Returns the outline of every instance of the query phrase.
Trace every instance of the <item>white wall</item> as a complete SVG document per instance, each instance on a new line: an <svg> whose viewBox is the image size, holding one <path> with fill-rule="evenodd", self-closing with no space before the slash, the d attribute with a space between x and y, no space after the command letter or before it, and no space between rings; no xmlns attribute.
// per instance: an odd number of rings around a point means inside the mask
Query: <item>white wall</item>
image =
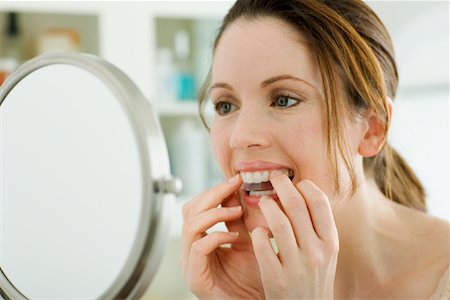
<svg viewBox="0 0 450 300"><path fill-rule="evenodd" d="M395 100L393 122L391 131L390 142L407 161L422 182L426 190L429 212L434 215L449 220L449 64L449 1L368 1L369 6L373 8L387 27L393 39L399 71L400 84L398 94Z"/></svg>

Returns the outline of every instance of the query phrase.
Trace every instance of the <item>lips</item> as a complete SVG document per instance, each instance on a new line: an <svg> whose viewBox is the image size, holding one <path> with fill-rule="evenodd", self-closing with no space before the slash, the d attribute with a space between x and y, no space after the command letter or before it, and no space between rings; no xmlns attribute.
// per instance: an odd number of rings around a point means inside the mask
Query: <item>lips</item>
<svg viewBox="0 0 450 300"><path fill-rule="evenodd" d="M243 183L241 191L240 191L242 198L247 205L251 207L257 208L259 200L263 195L268 195L276 199L278 198L274 189L269 179L271 172L278 170L282 172L292 180L294 176L293 170L287 166L270 162L260 161L249 161L245 162L241 162L236 165L235 169L240 172Z"/></svg>

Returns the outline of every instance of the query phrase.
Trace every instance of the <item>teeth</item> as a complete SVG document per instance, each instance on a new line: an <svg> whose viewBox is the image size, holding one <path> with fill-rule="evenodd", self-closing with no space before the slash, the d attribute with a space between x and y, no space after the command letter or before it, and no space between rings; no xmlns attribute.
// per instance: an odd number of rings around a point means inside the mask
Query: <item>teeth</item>
<svg viewBox="0 0 450 300"><path fill-rule="evenodd" d="M241 176L244 182L247 183L255 183L268 182L269 180L270 175L270 171L262 171L258 172L241 172ZM282 172L288 176L291 177L293 176L293 171L291 170L283 169Z"/></svg>
<svg viewBox="0 0 450 300"><path fill-rule="evenodd" d="M254 183L258 183L263 181L262 179L263 175L262 172L256 172L254 173L253 174L253 181Z"/></svg>
<svg viewBox="0 0 450 300"><path fill-rule="evenodd" d="M251 196L262 196L266 195L271 196L269 195L274 195L276 194L275 190L271 189L273 190L259 191L250 191L249 194Z"/></svg>

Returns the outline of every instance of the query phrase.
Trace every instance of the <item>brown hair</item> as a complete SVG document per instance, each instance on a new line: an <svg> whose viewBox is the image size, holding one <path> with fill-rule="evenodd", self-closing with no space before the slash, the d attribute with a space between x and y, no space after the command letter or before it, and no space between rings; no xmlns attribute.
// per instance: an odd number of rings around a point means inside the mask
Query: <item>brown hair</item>
<svg viewBox="0 0 450 300"><path fill-rule="evenodd" d="M355 169L351 160L348 156L348 145L340 117L345 114L348 108L357 113L371 111L384 125L386 138L391 120L388 111L388 97L394 100L398 84L398 76L392 42L386 29L374 12L362 0L238 0L225 17L214 44L215 50L224 31L231 23L239 18L275 17L289 24L305 35L318 62L324 89L327 111L328 134L327 143L331 171L334 177L335 187L339 192L339 174L337 164L337 150L341 155L352 182L352 193L356 190L356 178ZM378 186L385 196L403 205L424 211L426 210L424 189L415 174L398 153L386 143L376 156L364 159L364 171L374 177ZM203 112L210 80L210 74L201 91L199 107L203 123L207 126ZM345 93L340 92L339 85L344 84Z"/></svg>

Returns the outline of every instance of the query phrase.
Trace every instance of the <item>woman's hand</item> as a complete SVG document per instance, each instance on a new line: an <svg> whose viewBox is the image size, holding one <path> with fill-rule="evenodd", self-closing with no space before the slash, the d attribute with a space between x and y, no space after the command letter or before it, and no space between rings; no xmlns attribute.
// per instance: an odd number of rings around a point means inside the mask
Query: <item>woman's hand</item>
<svg viewBox="0 0 450 300"><path fill-rule="evenodd" d="M260 271L265 294L268 299L333 299L333 291L339 246L338 235L328 198L319 188L309 181L302 181L294 185L289 178L280 172L273 172L270 180L280 200L282 208L272 198L265 196L258 203L270 229L259 227L252 231L251 236ZM269 238L271 232L276 242L279 251L278 255L274 252Z"/></svg>
<svg viewBox="0 0 450 300"><path fill-rule="evenodd" d="M257 299L264 298L263 290L256 260L253 250L251 240L242 220L243 210L235 193L243 183L239 177L235 176L227 182L222 183L196 197L183 207L182 251L180 261L183 276L190 290L199 298L218 299L244 298L249 299ZM207 235L207 230L219 222L225 222L230 232L215 232ZM231 244L231 247L220 247L225 244Z"/></svg>

